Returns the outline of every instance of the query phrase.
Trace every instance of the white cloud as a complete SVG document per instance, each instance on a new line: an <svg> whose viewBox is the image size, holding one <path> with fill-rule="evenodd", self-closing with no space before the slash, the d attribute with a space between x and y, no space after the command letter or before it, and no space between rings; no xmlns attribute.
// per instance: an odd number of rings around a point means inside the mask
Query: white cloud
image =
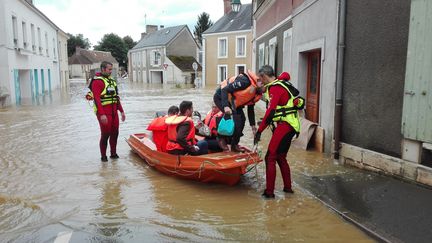
<svg viewBox="0 0 432 243"><path fill-rule="evenodd" d="M89 39L92 45L96 45L100 41L104 34L113 33L117 34L121 37L128 35L132 37L135 41L138 41L142 32L145 32L145 24L152 24L170 26L187 24L192 32L197 20L198 15L205 11L210 15L211 21L216 22L223 14L223 0L187 0L183 1L175 0L161 0L157 1L145 0L129 0L125 1L111 0L34 0L35 6L40 10L65 32L73 34L82 34ZM243 0L242 3L250 3L252 0Z"/></svg>

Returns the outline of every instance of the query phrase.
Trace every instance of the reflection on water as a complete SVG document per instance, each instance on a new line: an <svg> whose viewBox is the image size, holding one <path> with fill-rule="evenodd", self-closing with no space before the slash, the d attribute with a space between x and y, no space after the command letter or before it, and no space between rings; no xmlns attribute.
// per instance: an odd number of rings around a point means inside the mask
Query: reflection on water
<svg viewBox="0 0 432 243"><path fill-rule="evenodd" d="M122 202L121 188L125 181L118 179L119 175L118 167L116 162L110 163L111 164L105 163L101 164L101 170L99 174L103 179L103 180L100 186L101 191L101 195L99 200L101 205L95 209L95 217L102 216L101 222L100 222L95 225L100 233L105 236L110 237L116 236L118 233L122 224L127 221L126 206Z"/></svg>
<svg viewBox="0 0 432 243"><path fill-rule="evenodd" d="M164 111L171 105L178 104L183 100L194 101L194 108L204 114L210 109L214 87L198 89L146 84L133 84L123 81L118 84L127 118L125 122L120 124L120 133L118 146L119 160L100 163L98 144L99 138L99 127L91 107L83 98L87 90L85 84L74 84L66 94L53 93L51 102L0 109L0 235L1 241L24 242L52 242L59 232L73 232L71 242L108 242L179 241L195 242L228 240L233 241L269 241L340 242L371 241L364 234L343 220L306 193L299 184L295 184L295 195L286 195L281 191L282 185L279 176L277 181L276 200L266 201L259 196L264 189L264 163L258 167L258 179L253 171L244 177L239 185L232 187L179 180L159 173L146 165L137 155L133 154L124 139L133 133L144 132L147 125L153 118L156 111ZM319 155L293 150L289 157L295 180L300 181L300 177L344 172ZM253 141L250 128L246 127L242 143L251 145ZM263 144L267 143L270 135L267 131L263 136ZM257 106L257 113L263 115L262 106Z"/></svg>

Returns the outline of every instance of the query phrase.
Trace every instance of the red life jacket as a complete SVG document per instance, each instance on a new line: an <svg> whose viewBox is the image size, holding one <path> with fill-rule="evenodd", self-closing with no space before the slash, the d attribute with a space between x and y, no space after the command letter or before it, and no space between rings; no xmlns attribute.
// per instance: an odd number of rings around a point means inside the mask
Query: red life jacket
<svg viewBox="0 0 432 243"><path fill-rule="evenodd" d="M168 132L168 142L166 148L167 151L176 150L182 150L186 149L182 147L177 141L177 129L178 125L184 122L188 122L189 124L190 129L188 134L186 137L187 143L190 145L194 145L196 144L195 137L195 129L193 121L190 117L184 116L179 116L175 115L166 118L165 121L168 127L167 134Z"/></svg>
<svg viewBox="0 0 432 243"><path fill-rule="evenodd" d="M242 106L255 104L257 102L261 99L262 95L257 93L257 82L258 78L252 71L248 70L247 71L247 72L243 74L248 77L252 84L247 87L247 88L242 90L236 91L231 95L229 95L229 101L232 105L232 103L234 99L234 104L233 104L236 108ZM231 77L221 83L221 88L223 88L228 85L228 82L231 83L235 80L236 77Z"/></svg>
<svg viewBox="0 0 432 243"><path fill-rule="evenodd" d="M223 113L221 111L217 112L219 113L213 114L211 110L207 113L207 114L204 120L204 124L208 126L209 127L211 136L217 136L217 123L216 118L218 117L222 117Z"/></svg>
<svg viewBox="0 0 432 243"><path fill-rule="evenodd" d="M152 131L153 137L153 142L154 142L156 146L158 151L165 152L166 152L166 146L168 142L168 135L167 131L168 127L165 121L167 117L168 116L164 116L162 117L158 117L153 120L152 121L147 128L147 130Z"/></svg>

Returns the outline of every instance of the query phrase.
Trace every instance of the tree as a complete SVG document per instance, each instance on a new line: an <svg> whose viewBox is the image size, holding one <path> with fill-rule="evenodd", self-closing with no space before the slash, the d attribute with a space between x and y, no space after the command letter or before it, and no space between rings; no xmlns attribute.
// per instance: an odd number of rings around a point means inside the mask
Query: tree
<svg viewBox="0 0 432 243"><path fill-rule="evenodd" d="M72 56L75 52L76 51L76 47L79 47L85 49L89 49L91 45L88 38L84 38L83 35L83 34L72 35L74 34L68 34L70 37L67 42L67 45L68 57Z"/></svg>
<svg viewBox="0 0 432 243"><path fill-rule="evenodd" d="M201 45L202 45L202 33L212 26L213 24L211 20L210 21L209 13L208 15L205 11L198 16L198 20L196 25L195 26L194 34L195 36L198 40Z"/></svg>
<svg viewBox="0 0 432 243"><path fill-rule="evenodd" d="M138 43L136 42L128 35L128 36L123 37L123 41L124 41L128 48L129 51L131 49Z"/></svg>
<svg viewBox="0 0 432 243"><path fill-rule="evenodd" d="M100 42L94 48L95 50L102 51L111 52L112 56L118 61L120 66L126 67L127 65L127 57L128 47L121 37L113 33L109 33L111 34L105 34Z"/></svg>

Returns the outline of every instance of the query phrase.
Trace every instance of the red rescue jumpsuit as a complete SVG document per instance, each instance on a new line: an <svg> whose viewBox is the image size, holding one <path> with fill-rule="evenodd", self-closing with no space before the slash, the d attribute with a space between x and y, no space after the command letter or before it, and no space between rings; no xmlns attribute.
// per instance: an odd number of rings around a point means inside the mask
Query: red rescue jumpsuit
<svg viewBox="0 0 432 243"><path fill-rule="evenodd" d="M291 177L290 168L286 158L293 137L296 133L293 127L286 122L281 121L277 123L277 127L273 132L273 134L269 143L267 153L265 157L266 165L266 187L265 194L269 196L274 196L274 192L276 173L276 163L279 165L284 185L284 191L290 191L292 187L291 182ZM275 112L275 110L278 105L285 106L290 98L290 96L286 89L279 85L270 86L269 94L271 98L262 123L258 129L258 132L263 132L268 125L272 122L272 117ZM293 105L296 105L296 100Z"/></svg>
<svg viewBox="0 0 432 243"><path fill-rule="evenodd" d="M116 150L117 140L119 132L119 121L118 110L123 114L123 109L120 102L120 99L118 99L118 103L110 104L102 106L100 94L101 94L105 87L104 81L97 79L93 80L91 89L93 94L95 103L97 107L97 111L96 115L99 122L101 134L100 142L99 142L101 157L106 156L106 152L108 140L109 138L111 156L116 155ZM102 115L106 115L108 121L107 124L102 124L100 118ZM96 76L101 76L101 73L96 73Z"/></svg>

